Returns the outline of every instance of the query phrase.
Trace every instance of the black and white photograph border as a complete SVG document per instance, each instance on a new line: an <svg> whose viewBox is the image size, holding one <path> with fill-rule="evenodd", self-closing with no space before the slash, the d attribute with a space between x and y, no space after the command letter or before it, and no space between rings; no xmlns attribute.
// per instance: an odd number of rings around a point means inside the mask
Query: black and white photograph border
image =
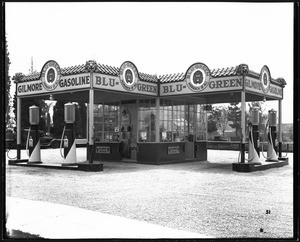
<svg viewBox="0 0 300 242"><path fill-rule="evenodd" d="M296 225L299 220L296 203L298 197L295 189L298 166L294 155L298 148L294 136L298 129L292 109L294 105L294 24L297 5L292 2L238 2L41 2L7 2L2 6L5 13L5 115L4 190L4 239L201 239L205 240L230 239L276 239L291 240L300 235ZM134 75L134 85L125 85L120 78L122 66L129 65ZM55 82L49 81L45 75L51 69ZM203 73L195 85L193 73Z"/></svg>

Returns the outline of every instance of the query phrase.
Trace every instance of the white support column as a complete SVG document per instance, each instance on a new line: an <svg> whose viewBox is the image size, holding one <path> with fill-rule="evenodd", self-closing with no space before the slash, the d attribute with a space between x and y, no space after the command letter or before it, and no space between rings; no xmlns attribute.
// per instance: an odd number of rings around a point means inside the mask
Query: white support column
<svg viewBox="0 0 300 242"><path fill-rule="evenodd" d="M246 107L245 100L245 93L244 89L241 93L241 133L242 137L241 150L241 163L245 163L245 147L246 139L245 134L246 136L245 127L245 111Z"/></svg>
<svg viewBox="0 0 300 242"><path fill-rule="evenodd" d="M282 100L279 100L278 103L278 141L281 142L282 142Z"/></svg>
<svg viewBox="0 0 300 242"><path fill-rule="evenodd" d="M88 61L90 62L86 62L86 69L88 69L90 73L90 87L89 91L88 118L88 137L87 156L88 159L87 159L89 163L93 163L93 154L95 151L93 150L94 144L94 98L94 88L93 90L94 82L94 72L97 64L93 61Z"/></svg>
<svg viewBox="0 0 300 242"><path fill-rule="evenodd" d="M187 142L190 134L190 127L189 129L190 125L190 105L188 104L183 106L186 108L187 108L187 128L186 126L187 130L187 137L185 132L184 135L185 137L186 135L186 140ZM185 123L184 126L185 128ZM186 113L186 110L185 111Z"/></svg>
<svg viewBox="0 0 300 242"><path fill-rule="evenodd" d="M282 100L278 100L278 147L279 145L278 153L279 157L282 157Z"/></svg>
<svg viewBox="0 0 300 242"><path fill-rule="evenodd" d="M105 111L105 104L103 101L102 106L102 128L101 132L102 130L101 139L103 142L105 139L104 130L105 132L105 126L104 128L105 122L105 117L104 119Z"/></svg>
<svg viewBox="0 0 300 242"><path fill-rule="evenodd" d="M17 97L17 159L21 159L21 101L20 97Z"/></svg>
<svg viewBox="0 0 300 242"><path fill-rule="evenodd" d="M174 139L174 134L173 136L174 130L174 106L173 99L171 103L172 105L172 117L171 122L172 120L171 125L171 140L173 143Z"/></svg>
<svg viewBox="0 0 300 242"><path fill-rule="evenodd" d="M206 105L204 110L205 116L205 120L206 134L205 132L206 141L208 141L208 136L207 138L208 134L208 125L207 118L207 114Z"/></svg>
<svg viewBox="0 0 300 242"><path fill-rule="evenodd" d="M95 90L91 89L89 91L89 122L89 144L90 146L94 144L94 139L93 141L94 133L94 102L94 91Z"/></svg>
<svg viewBox="0 0 300 242"><path fill-rule="evenodd" d="M242 139L242 143L244 144L246 139L245 134L245 112L246 108L245 99L245 93L246 92L242 91L241 96L241 127Z"/></svg>
<svg viewBox="0 0 300 242"><path fill-rule="evenodd" d="M86 137L88 143L89 140L89 103L87 103L86 116Z"/></svg>
<svg viewBox="0 0 300 242"><path fill-rule="evenodd" d="M122 131L121 133L122 123L122 104L120 100L119 105L119 112L118 116L119 116L118 120L119 126L118 124L119 128L119 141L121 141L122 137ZM104 127L104 124L103 125Z"/></svg>
<svg viewBox="0 0 300 242"><path fill-rule="evenodd" d="M155 133L156 135L155 142L159 142L160 140L160 107L159 109L160 103L160 98L156 98L156 120L155 124L156 122Z"/></svg>
<svg viewBox="0 0 300 242"><path fill-rule="evenodd" d="M139 98L137 101L137 119L136 128L137 126L136 131L137 129L136 134L136 141L139 142L139 122L140 118L139 105L140 107L139 102Z"/></svg>

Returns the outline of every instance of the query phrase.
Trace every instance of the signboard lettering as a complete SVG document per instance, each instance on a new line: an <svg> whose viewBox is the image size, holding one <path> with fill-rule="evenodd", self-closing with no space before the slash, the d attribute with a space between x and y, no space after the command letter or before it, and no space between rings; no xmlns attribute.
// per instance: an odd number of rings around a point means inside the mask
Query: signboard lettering
<svg viewBox="0 0 300 242"><path fill-rule="evenodd" d="M251 89L262 90L262 84L259 82L257 82L253 80L246 79L245 82L245 86L251 88Z"/></svg>
<svg viewBox="0 0 300 242"><path fill-rule="evenodd" d="M207 85L204 83L200 86L199 87L199 91L204 92L220 91L241 90L242 88L242 78L236 77L237 78L231 77L229 78L218 78L210 79ZM192 93L196 90L195 86L194 89L187 88L187 85L191 85L188 82L186 86L184 82L181 83L162 84L161 87L161 95L166 95L183 94Z"/></svg>
<svg viewBox="0 0 300 242"><path fill-rule="evenodd" d="M94 84L101 86L108 86L113 87L120 84L118 83L120 82L115 82L117 81L113 78L110 78L102 76L96 76L96 83Z"/></svg>
<svg viewBox="0 0 300 242"><path fill-rule="evenodd" d="M169 146L168 149L168 154L180 154L180 146Z"/></svg>
<svg viewBox="0 0 300 242"><path fill-rule="evenodd" d="M59 81L59 86L62 87L68 87L72 86L87 85L85 84L89 85L90 83L90 76L88 75L86 76L69 78L64 78Z"/></svg>
<svg viewBox="0 0 300 242"><path fill-rule="evenodd" d="M277 86L271 83L269 84L268 89L268 93L265 93L266 91L265 87L264 87L262 82L249 77L248 76L245 80L245 84L246 90L252 91L255 92L269 96L272 96L281 97L281 99L283 95L283 91L282 87Z"/></svg>
<svg viewBox="0 0 300 242"><path fill-rule="evenodd" d="M18 90L18 94L30 92L40 91L44 89L43 88L41 81L40 83L28 84L24 84L18 85L17 92Z"/></svg>
<svg viewBox="0 0 300 242"><path fill-rule="evenodd" d="M237 78L237 79L218 80L211 80L209 84L209 88L211 89L226 88L230 89L232 87L241 87L242 85L242 79Z"/></svg>
<svg viewBox="0 0 300 242"><path fill-rule="evenodd" d="M101 154L110 154L110 147L108 146L96 146L96 153Z"/></svg>
<svg viewBox="0 0 300 242"><path fill-rule="evenodd" d="M157 87L155 86L150 86L152 85L138 83L137 85L137 89L140 91L148 92L153 93L155 93L156 95L157 91Z"/></svg>
<svg viewBox="0 0 300 242"><path fill-rule="evenodd" d="M112 76L101 74L95 73L94 76L94 87L96 88L107 89L117 91L127 92L129 91L135 93L141 93L151 95L157 95L157 89L158 91L157 84L155 83L148 83L140 80L138 81L140 82L136 83L136 87L137 88L133 89L124 88L124 83L122 84L119 77ZM128 75L127 80L129 84L132 80L130 75ZM124 82L125 78L123 81ZM138 79L133 79L136 80Z"/></svg>
<svg viewBox="0 0 300 242"><path fill-rule="evenodd" d="M77 74L79 75L62 76L61 75L59 80L56 80L57 84L57 85L54 89L48 90L46 87L45 83L46 82L41 79L36 81L25 82L21 83L17 83L17 96L21 96L44 93L50 93L56 91L67 91L81 88L85 88L90 87L90 78L89 74Z"/></svg>

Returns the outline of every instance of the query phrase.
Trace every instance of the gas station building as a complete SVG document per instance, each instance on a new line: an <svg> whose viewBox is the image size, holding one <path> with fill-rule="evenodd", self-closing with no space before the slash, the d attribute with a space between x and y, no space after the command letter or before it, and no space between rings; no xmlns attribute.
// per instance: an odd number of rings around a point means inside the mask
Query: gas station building
<svg viewBox="0 0 300 242"><path fill-rule="evenodd" d="M146 164L160 164L178 162L190 160L203 161L207 160L207 125L206 104L241 102L241 126L242 130L241 149L241 163L245 163L246 125L246 102L269 100L278 100L278 128L277 133L279 158L281 155L281 149L282 139L281 124L283 89L287 82L282 78L273 79L268 66L263 66L259 72L251 71L245 63L229 68L211 69L203 63L195 63L180 73L157 76L140 72L135 64L127 60L119 67L113 67L89 61L84 64L65 68L61 68L56 61L51 60L45 63L39 74L26 76L17 83L17 133L18 159L20 159L21 139L21 118L22 99L29 98L52 100L58 100L66 103L79 101L87 103L87 160L102 161L119 161L127 159Z"/></svg>

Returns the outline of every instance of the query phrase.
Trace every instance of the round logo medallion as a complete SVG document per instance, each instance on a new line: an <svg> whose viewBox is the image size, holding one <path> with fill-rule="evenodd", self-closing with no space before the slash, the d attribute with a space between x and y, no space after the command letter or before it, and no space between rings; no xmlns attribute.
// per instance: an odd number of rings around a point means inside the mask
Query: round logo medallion
<svg viewBox="0 0 300 242"><path fill-rule="evenodd" d="M201 63L196 63L189 68L186 74L186 81L187 85L191 90L196 92L200 92L205 89L208 85L210 76L210 72L209 68L205 65Z"/></svg>
<svg viewBox="0 0 300 242"><path fill-rule="evenodd" d="M136 89L138 80L139 80L138 76L138 72L136 68L133 63L129 62L125 62L121 65L119 75L120 81L124 89L128 91L132 91Z"/></svg>
<svg viewBox="0 0 300 242"><path fill-rule="evenodd" d="M270 86L271 77L270 74L269 70L267 66L263 66L262 70L261 71L260 78L262 89L264 93L268 93Z"/></svg>
<svg viewBox="0 0 300 242"><path fill-rule="evenodd" d="M58 64L54 61L49 61L43 66L42 70L41 77L42 84L46 90L51 91L55 89L58 85L58 82L60 78L60 68Z"/></svg>

